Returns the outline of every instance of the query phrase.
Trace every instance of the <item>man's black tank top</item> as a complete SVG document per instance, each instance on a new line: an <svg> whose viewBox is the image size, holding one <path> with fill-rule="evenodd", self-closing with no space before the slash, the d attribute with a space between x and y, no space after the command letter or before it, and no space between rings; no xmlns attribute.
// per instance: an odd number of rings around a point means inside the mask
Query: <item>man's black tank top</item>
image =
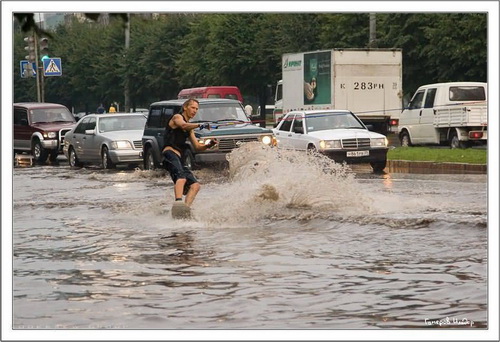
<svg viewBox="0 0 500 342"><path fill-rule="evenodd" d="M185 132L180 128L172 129L168 122L167 124L165 138L165 144L164 148L168 146L173 148L181 153L188 147L186 141L189 136L189 132ZM185 121L184 117L181 115L184 121Z"/></svg>

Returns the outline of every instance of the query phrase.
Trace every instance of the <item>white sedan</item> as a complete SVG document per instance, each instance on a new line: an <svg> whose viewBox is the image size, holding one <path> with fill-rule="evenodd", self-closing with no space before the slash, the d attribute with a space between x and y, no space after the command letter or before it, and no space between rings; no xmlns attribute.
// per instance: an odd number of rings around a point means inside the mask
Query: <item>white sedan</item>
<svg viewBox="0 0 500 342"><path fill-rule="evenodd" d="M315 110L311 111L295 111L287 113L274 130L278 148L320 152L328 156L337 162L358 163L369 162L375 172L381 172L386 166L387 161L388 141L384 135L369 131L359 118L349 111L345 110Z"/></svg>
<svg viewBox="0 0 500 342"><path fill-rule="evenodd" d="M146 121L146 117L142 114L122 113L111 113L107 114L90 114L83 117L73 129L66 133L64 140L64 145L63 150L71 167L80 167L85 163L101 164L104 169L114 168L118 164L138 165L142 163L142 137Z"/></svg>

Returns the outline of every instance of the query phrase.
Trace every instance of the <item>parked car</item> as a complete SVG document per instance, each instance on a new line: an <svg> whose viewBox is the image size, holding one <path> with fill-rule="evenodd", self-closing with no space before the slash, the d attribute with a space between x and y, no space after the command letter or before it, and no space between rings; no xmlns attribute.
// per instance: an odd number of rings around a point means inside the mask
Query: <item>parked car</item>
<svg viewBox="0 0 500 342"><path fill-rule="evenodd" d="M64 135L75 126L76 122L71 112L64 106L60 104L50 103L14 103L13 110L13 127L14 141L13 146L14 152L31 152L35 162L42 163L46 162L48 157L51 161L55 161L62 150L64 139Z"/></svg>
<svg viewBox="0 0 500 342"><path fill-rule="evenodd" d="M85 163L90 163L101 164L104 169L110 169L119 164L127 164L138 165L142 163L142 144L141 140L146 118L143 114L119 113L109 113L107 114L90 114L81 119L76 126L66 134L64 142L64 152L71 167L81 167Z"/></svg>
<svg viewBox="0 0 500 342"><path fill-rule="evenodd" d="M195 129L195 135L201 143L209 143L211 139L217 139L218 145L205 151L197 152L188 138L187 142L188 148L184 153L184 164L191 169L195 169L206 163L227 161L226 155L242 143L246 142L259 141L267 145L274 145L275 141L272 130L253 125L247 116L242 105L238 100L222 99L199 99L199 110L191 123L211 122L211 130L205 129ZM186 100L182 99L171 100L152 103L142 139L144 162L144 169L151 169L159 168L163 161L162 151L164 144L167 123L174 113L180 113L182 105Z"/></svg>
<svg viewBox="0 0 500 342"><path fill-rule="evenodd" d="M375 172L381 172L386 166L388 143L386 137L381 134L369 131L359 118L351 112L346 110L312 110L310 111L297 111L289 112L273 131L277 139L277 143L279 148L309 151L316 151L324 154L338 162L356 163L369 162Z"/></svg>

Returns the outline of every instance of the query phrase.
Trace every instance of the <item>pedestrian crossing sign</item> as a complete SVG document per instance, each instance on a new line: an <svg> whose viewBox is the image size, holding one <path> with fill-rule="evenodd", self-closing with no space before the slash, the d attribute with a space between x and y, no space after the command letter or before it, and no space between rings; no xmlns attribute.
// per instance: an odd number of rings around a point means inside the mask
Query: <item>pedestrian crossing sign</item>
<svg viewBox="0 0 500 342"><path fill-rule="evenodd" d="M62 74L62 67L61 58L47 58L43 60L43 64L44 76L61 76Z"/></svg>

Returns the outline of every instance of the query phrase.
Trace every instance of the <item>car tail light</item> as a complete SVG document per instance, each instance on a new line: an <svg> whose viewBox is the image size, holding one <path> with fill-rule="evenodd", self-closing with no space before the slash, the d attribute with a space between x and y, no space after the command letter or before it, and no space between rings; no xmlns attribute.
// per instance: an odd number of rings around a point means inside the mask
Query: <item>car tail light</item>
<svg viewBox="0 0 500 342"><path fill-rule="evenodd" d="M389 125L392 126L397 126L399 121L398 119L392 119L390 120L389 121Z"/></svg>
<svg viewBox="0 0 500 342"><path fill-rule="evenodd" d="M469 138L472 139L481 139L483 136L483 132L479 131L473 131L469 132Z"/></svg>

